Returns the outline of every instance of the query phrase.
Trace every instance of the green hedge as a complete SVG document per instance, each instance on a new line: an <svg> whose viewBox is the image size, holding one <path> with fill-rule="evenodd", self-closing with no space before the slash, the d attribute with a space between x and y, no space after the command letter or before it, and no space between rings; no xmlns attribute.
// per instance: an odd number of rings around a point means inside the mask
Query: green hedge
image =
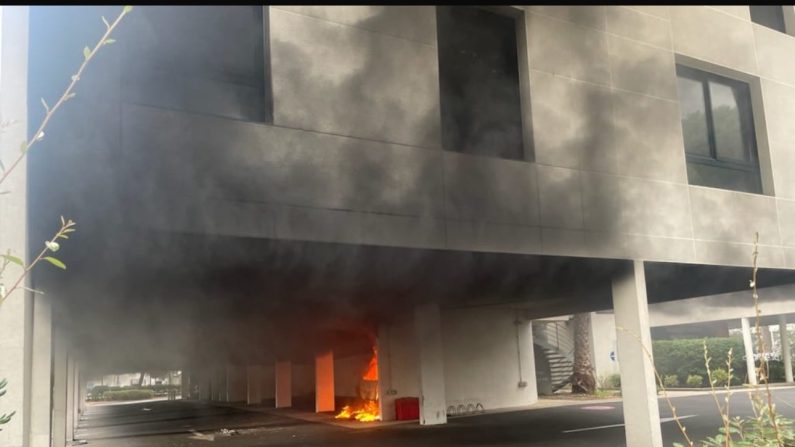
<svg viewBox="0 0 795 447"><path fill-rule="evenodd" d="M677 375L680 384L687 384L689 377L694 375L703 377L705 387L707 374L704 359L704 339L681 339L679 340L661 340L653 341L653 354L656 367L661 377L672 375ZM725 338L706 338L706 344L711 360L710 365L712 370L721 369L725 371L728 351L732 349L733 384L740 384L745 381L746 369L742 339L731 337ZM771 361L771 380L776 375ZM689 382L694 385L695 380Z"/></svg>
<svg viewBox="0 0 795 447"><path fill-rule="evenodd" d="M143 400L152 399L154 396L154 391L141 389L133 389L131 390L105 391L102 395L102 400L109 401L120 401Z"/></svg>
<svg viewBox="0 0 795 447"><path fill-rule="evenodd" d="M123 387L115 386L97 385L90 390L88 396L89 400L95 401L104 400L105 393L110 392L121 391L144 390L152 391L155 396L167 396L169 391L172 390L179 392L181 387L178 385L154 385L138 387L137 386Z"/></svg>

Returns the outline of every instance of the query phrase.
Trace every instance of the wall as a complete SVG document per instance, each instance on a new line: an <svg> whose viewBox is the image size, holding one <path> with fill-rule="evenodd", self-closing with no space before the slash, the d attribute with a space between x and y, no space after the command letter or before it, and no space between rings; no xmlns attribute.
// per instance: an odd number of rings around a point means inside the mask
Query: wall
<svg viewBox="0 0 795 447"><path fill-rule="evenodd" d="M514 323L518 316L513 308L479 307L460 309L443 309L442 316L445 386L447 407L481 403L486 410L528 405L537 401L537 397L531 325L529 321L521 321L517 327ZM527 382L525 387L518 387L520 380ZM521 354L521 377L519 358Z"/></svg>
<svg viewBox="0 0 795 447"><path fill-rule="evenodd" d="M292 362L292 393L293 397L314 395L315 389L314 364Z"/></svg>
<svg viewBox="0 0 795 447"><path fill-rule="evenodd" d="M371 358L371 354L365 354L361 355L351 356L340 358L334 357L334 364L335 396L358 397L358 393L357 389L362 377L368 366Z"/></svg>
<svg viewBox="0 0 795 447"><path fill-rule="evenodd" d="M317 6L275 6L270 8L274 126L125 104L122 108L124 164L154 180L134 203L148 211L138 214L152 226L245 236L498 252L533 253L748 266L752 232L760 231L762 267L795 267L795 184L795 177L788 170L793 135L786 120L795 100L795 68L787 57L795 38L750 23L746 7L527 6L523 12L528 66L521 74L529 87L535 163L466 155L440 150L435 15L433 7ZM768 190L777 196L749 194L687 185L675 76L676 62L700 65L750 81L759 118L757 138ZM186 200L158 196L156 192L169 191ZM720 39L702 39L705 29Z"/></svg>
<svg viewBox="0 0 795 447"><path fill-rule="evenodd" d="M615 319L613 313L595 313L591 313L592 345L592 356L597 384L601 380L610 375L619 373L617 357L617 349Z"/></svg>
<svg viewBox="0 0 795 447"><path fill-rule="evenodd" d="M412 312L396 315L393 321L387 324L382 324L379 328L377 340L379 360L379 391L382 419L391 421L395 416L394 400L403 397L419 397L419 373L417 367L418 357Z"/></svg>

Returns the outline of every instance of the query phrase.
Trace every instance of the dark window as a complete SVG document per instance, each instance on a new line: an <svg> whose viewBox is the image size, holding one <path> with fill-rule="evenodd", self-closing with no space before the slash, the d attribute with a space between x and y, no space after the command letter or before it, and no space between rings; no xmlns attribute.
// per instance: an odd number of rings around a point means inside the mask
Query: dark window
<svg viewBox="0 0 795 447"><path fill-rule="evenodd" d="M756 193L762 193L749 88L745 83L683 66L677 66L679 99L687 165L688 179L690 184Z"/></svg>
<svg viewBox="0 0 795 447"><path fill-rule="evenodd" d="M751 17L752 21L756 23L784 33L785 32L785 25L782 6L778 5L751 5L750 8Z"/></svg>
<svg viewBox="0 0 795 447"><path fill-rule="evenodd" d="M126 40L128 54L125 58L125 99L131 102L251 121L272 122L272 110L267 23L267 7L249 5L243 6L226 6L143 6L130 16L134 37Z"/></svg>
<svg viewBox="0 0 795 447"><path fill-rule="evenodd" d="M524 159L522 124L517 53L516 22L514 18L471 7L451 6L437 6L438 44L443 148L447 150L515 159Z"/></svg>

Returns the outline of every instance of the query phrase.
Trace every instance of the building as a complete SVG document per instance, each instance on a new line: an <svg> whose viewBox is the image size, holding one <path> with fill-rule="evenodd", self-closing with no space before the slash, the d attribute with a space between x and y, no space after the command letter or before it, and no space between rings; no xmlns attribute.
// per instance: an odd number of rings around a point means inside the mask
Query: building
<svg viewBox="0 0 795 447"><path fill-rule="evenodd" d="M795 182L791 115L795 108L795 11L792 7L538 6L487 9L421 6L137 7L114 32L116 43L100 51L24 166L3 185L0 244L30 260L57 228L59 214L76 220L79 228L58 253L69 269L37 268L29 284L46 295L16 293L0 310L0 374L12 384L0 405L21 411L0 434L2 446L62 445L72 437L85 376L104 370L182 369L186 386L196 386L198 399L257 401L272 397L277 407L293 405L293 397L313 395L317 411L334 410L339 389L352 390L374 346L378 351L380 412L389 419L394 398L421 397L421 424L445 424L449 411L479 403L487 409L529 405L538 399L531 320L586 311L614 310L617 332L628 446L660 446L661 440L653 372L642 346L650 344L649 304L748 290L754 234L759 232L759 284L773 287L792 283L795 266ZM0 154L7 161L44 115L39 98L54 103L83 59L81 50L105 31L100 17L115 18L119 7L3 7L0 64L0 114L16 123L2 135ZM102 343L122 338L126 345Z"/></svg>

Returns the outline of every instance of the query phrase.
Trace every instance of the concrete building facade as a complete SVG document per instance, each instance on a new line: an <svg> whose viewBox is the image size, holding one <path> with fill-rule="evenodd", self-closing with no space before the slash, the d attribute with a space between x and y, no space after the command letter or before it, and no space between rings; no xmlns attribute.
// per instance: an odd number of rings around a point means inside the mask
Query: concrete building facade
<svg viewBox="0 0 795 447"><path fill-rule="evenodd" d="M21 412L0 435L0 445L45 445L50 431L57 447L74 436L76 377L110 368L183 370L183 381L201 399L246 402L257 387L279 407L292 406L294 397L315 393L317 384L359 379L336 365L379 348L381 414L390 418L390 400L404 396L420 397L420 423L445 423L451 408L475 404L491 409L529 405L537 400L532 319L613 308L616 323L630 332L617 332L628 446L661 446L652 361L642 352L650 343L649 304L746 290L755 233L759 233L760 280L771 286L792 283L795 266L795 182L791 114L795 112L794 11L791 5L761 13L749 6L536 6L485 8L416 6L277 6L157 7L138 7L119 27L115 44L103 49L21 173L15 172L13 194L1 196L0 244L29 259L63 213L81 226L62 250L68 271L37 270L30 281L55 301L19 292L0 309L1 374L13 385L0 404ZM38 98L54 101L81 60L80 49L103 33L102 17L116 17L118 7L3 7L0 112L18 125L1 136L3 162L43 117ZM316 380L316 356L333 351L333 379ZM124 349L110 349L101 342L112 334L130 342ZM31 397L52 390L52 404Z"/></svg>

